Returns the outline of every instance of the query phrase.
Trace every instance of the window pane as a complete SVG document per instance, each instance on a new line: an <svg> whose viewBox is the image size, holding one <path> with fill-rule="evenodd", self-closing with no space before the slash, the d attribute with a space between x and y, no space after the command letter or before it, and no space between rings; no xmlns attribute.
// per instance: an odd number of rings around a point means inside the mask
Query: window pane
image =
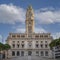
<svg viewBox="0 0 60 60"><path fill-rule="evenodd" d="M36 44L36 48L40 47L39 46L39 44Z"/></svg>
<svg viewBox="0 0 60 60"><path fill-rule="evenodd" d="M12 56L15 56L15 51L12 51Z"/></svg>
<svg viewBox="0 0 60 60"><path fill-rule="evenodd" d="M19 48L19 44L17 44L17 48Z"/></svg>
<svg viewBox="0 0 60 60"><path fill-rule="evenodd" d="M43 44L39 45L42 47L40 48L43 48Z"/></svg>
<svg viewBox="0 0 60 60"><path fill-rule="evenodd" d="M45 56L48 56L48 51L45 51Z"/></svg>
<svg viewBox="0 0 60 60"><path fill-rule="evenodd" d="M36 56L39 56L39 51L36 51Z"/></svg>
<svg viewBox="0 0 60 60"><path fill-rule="evenodd" d="M15 48L15 44L12 44L12 47Z"/></svg>
<svg viewBox="0 0 60 60"><path fill-rule="evenodd" d="M41 56L44 56L44 52L42 50L41 52Z"/></svg>
<svg viewBox="0 0 60 60"><path fill-rule="evenodd" d="M21 56L24 56L24 51L21 51Z"/></svg>
<svg viewBox="0 0 60 60"><path fill-rule="evenodd" d="M43 41L40 42L43 43Z"/></svg>
<svg viewBox="0 0 60 60"><path fill-rule="evenodd" d="M18 52L17 50L17 56L21 55L20 54L19 50Z"/></svg>
<svg viewBox="0 0 60 60"><path fill-rule="evenodd" d="M49 47L47 46L49 45L45 44L45 48Z"/></svg>
<svg viewBox="0 0 60 60"><path fill-rule="evenodd" d="M20 45L23 47L21 48L24 48L24 44Z"/></svg>

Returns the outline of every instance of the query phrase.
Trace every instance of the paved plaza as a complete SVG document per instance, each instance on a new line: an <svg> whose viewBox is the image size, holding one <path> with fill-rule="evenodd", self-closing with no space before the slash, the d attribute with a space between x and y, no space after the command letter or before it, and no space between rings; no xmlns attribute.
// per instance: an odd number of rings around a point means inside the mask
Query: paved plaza
<svg viewBox="0 0 60 60"><path fill-rule="evenodd" d="M14 58L6 59L4 60L56 60L58 59L55 59L43 58L39 56L27 56L21 57L22 56ZM59 60L60 60L59 58L58 60Z"/></svg>

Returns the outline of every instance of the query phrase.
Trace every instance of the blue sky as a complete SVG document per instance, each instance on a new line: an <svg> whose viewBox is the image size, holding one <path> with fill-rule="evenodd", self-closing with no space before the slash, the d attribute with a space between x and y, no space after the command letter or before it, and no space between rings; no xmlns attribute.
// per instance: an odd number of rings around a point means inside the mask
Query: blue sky
<svg viewBox="0 0 60 60"><path fill-rule="evenodd" d="M25 18L26 10L29 5L33 5L32 6L34 10L35 18L35 32L43 33L43 32L47 33L46 32L52 33L50 34L54 37L52 38L59 38L60 36L60 0L0 0L0 43L3 39L5 41L7 37L10 32L15 32L13 33L17 32L15 33L21 33L22 31L22 34L25 30Z"/></svg>

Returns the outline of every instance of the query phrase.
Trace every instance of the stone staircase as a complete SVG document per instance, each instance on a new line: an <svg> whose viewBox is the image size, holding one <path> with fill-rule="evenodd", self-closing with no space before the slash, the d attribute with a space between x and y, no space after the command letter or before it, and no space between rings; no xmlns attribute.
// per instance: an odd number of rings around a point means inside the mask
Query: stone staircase
<svg viewBox="0 0 60 60"><path fill-rule="evenodd" d="M36 56L21 56L19 57L7 59L5 60L54 60L54 59L42 58L44 57ZM56 58L55 60L57 60ZM59 58L59 60L60 60L60 59Z"/></svg>

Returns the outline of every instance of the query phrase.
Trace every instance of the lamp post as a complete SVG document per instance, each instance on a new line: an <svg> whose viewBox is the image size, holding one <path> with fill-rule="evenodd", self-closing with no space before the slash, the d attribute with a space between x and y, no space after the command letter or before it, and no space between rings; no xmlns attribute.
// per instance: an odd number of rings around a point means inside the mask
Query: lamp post
<svg viewBox="0 0 60 60"><path fill-rule="evenodd" d="M3 60L3 52L3 50L1 54L2 54L1 56L2 60ZM4 42L3 38L3 34L2 37L2 42L1 40L2 44Z"/></svg>
<svg viewBox="0 0 60 60"><path fill-rule="evenodd" d="M53 48L54 50L54 60L55 60L55 47Z"/></svg>

